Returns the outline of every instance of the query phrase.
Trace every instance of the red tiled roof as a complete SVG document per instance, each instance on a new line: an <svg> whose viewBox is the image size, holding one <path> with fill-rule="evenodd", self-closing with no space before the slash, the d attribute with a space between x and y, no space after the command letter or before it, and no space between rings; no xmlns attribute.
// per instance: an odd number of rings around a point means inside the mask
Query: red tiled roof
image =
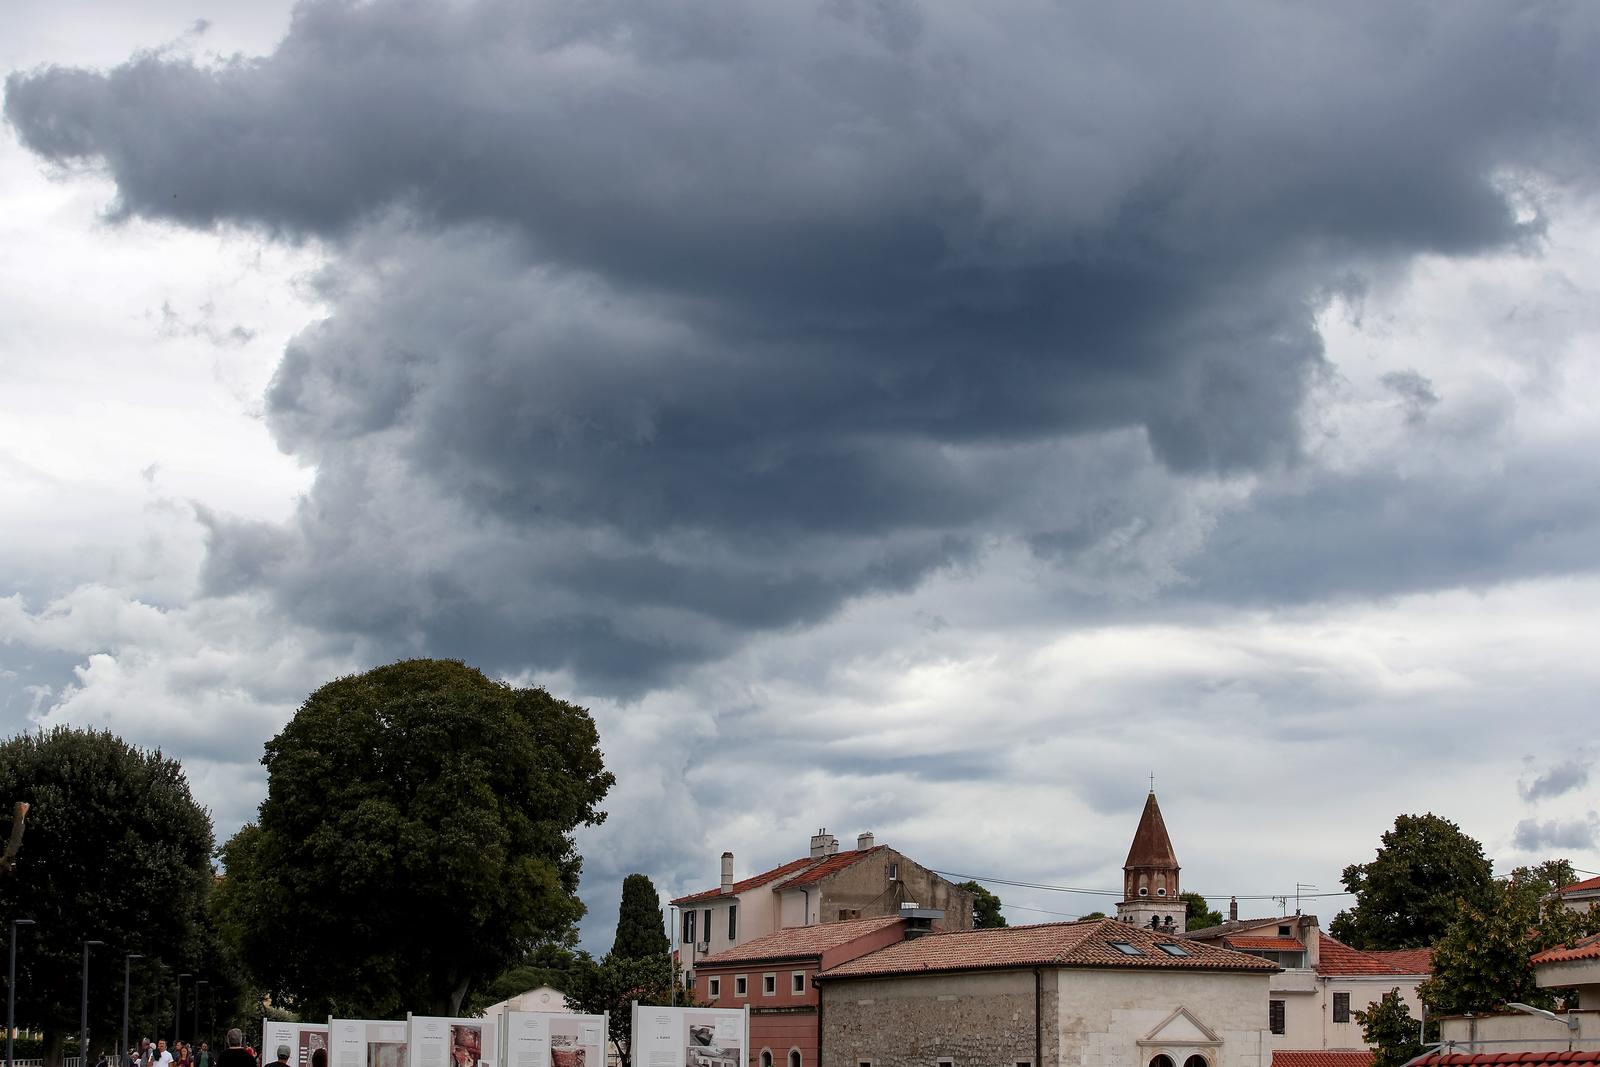
<svg viewBox="0 0 1600 1067"><path fill-rule="evenodd" d="M1580 940L1569 946L1558 946L1536 954L1531 958L1534 964L1563 962L1600 959L1600 933Z"/></svg>
<svg viewBox="0 0 1600 1067"><path fill-rule="evenodd" d="M1561 1065L1600 1065L1600 1050L1576 1051L1535 1051L1519 1052L1505 1051L1471 1054L1455 1053L1451 1054L1433 1053L1410 1062L1419 1067L1539 1067Z"/></svg>
<svg viewBox="0 0 1600 1067"><path fill-rule="evenodd" d="M809 857L793 861L733 884L732 891L736 894L755 888L801 870L816 862L813 858ZM719 887L674 899L671 903L678 905L697 903L714 900L724 896Z"/></svg>
<svg viewBox="0 0 1600 1067"><path fill-rule="evenodd" d="M1410 974L1418 972L1404 970L1372 954L1355 949L1325 934L1319 934L1319 959L1317 967L1318 974L1333 976Z"/></svg>
<svg viewBox="0 0 1600 1067"><path fill-rule="evenodd" d="M902 921L898 916L881 917L842 921L784 929L699 960L696 967L705 967L734 962L819 957L829 950Z"/></svg>
<svg viewBox="0 0 1600 1067"><path fill-rule="evenodd" d="M1178 864L1153 789L1147 797L1124 867L1160 867L1177 868Z"/></svg>
<svg viewBox="0 0 1600 1067"><path fill-rule="evenodd" d="M1280 969L1270 961L1211 945L1187 940L1107 918L1099 920L931 933L910 941L894 944L823 972L823 979L1032 966L1199 970L1275 973ZM1113 941L1132 945L1140 954L1130 956L1111 946ZM1162 943L1180 947L1186 955L1172 956L1158 947Z"/></svg>
<svg viewBox="0 0 1600 1067"><path fill-rule="evenodd" d="M1266 936L1226 936L1222 939L1225 946L1241 950L1291 952L1302 952L1306 947L1297 939L1290 937Z"/></svg>
<svg viewBox="0 0 1600 1067"><path fill-rule="evenodd" d="M784 884L784 888L808 886L850 866L863 857L886 847L879 845L865 850L856 850L837 853L822 860L809 870Z"/></svg>
<svg viewBox="0 0 1600 1067"><path fill-rule="evenodd" d="M1368 950L1366 954L1374 957L1407 974L1432 974L1432 948L1419 948L1398 950Z"/></svg>
<svg viewBox="0 0 1600 1067"><path fill-rule="evenodd" d="M1271 1067L1370 1067L1375 1055L1371 1049L1354 1050L1273 1050Z"/></svg>
<svg viewBox="0 0 1600 1067"><path fill-rule="evenodd" d="M1600 875L1565 886L1558 891L1560 895L1566 895L1570 893L1600 890Z"/></svg>

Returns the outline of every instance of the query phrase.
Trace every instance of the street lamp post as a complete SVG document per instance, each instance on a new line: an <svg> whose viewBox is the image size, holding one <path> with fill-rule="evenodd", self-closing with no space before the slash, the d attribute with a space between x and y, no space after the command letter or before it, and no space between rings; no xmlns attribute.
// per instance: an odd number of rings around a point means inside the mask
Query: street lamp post
<svg viewBox="0 0 1600 1067"><path fill-rule="evenodd" d="M9 956L8 999L6 1049L6 1067L13 1067L14 1061L15 1007L16 955L17 927L22 926L34 925L33 919L12 919Z"/></svg>
<svg viewBox="0 0 1600 1067"><path fill-rule="evenodd" d="M89 951L92 946L104 946L104 941L85 939L83 943L82 956L82 989L80 1019L80 1067L90 1067L91 1062L88 1057L88 1017L87 1013L89 981Z"/></svg>
<svg viewBox="0 0 1600 1067"><path fill-rule="evenodd" d="M120 1053L125 1056L129 1050L128 1040L129 1018L129 993L131 973L131 961L135 959L143 959L142 954L128 953L125 956L125 976L122 1021L121 1046Z"/></svg>
<svg viewBox="0 0 1600 1067"><path fill-rule="evenodd" d="M193 1025L191 1041L198 1039L201 1033L199 1023L199 1010L200 1002L199 991L201 986L209 986L209 981L196 979L194 986Z"/></svg>
<svg viewBox="0 0 1600 1067"><path fill-rule="evenodd" d="M176 986L177 990L175 1002L174 1032L173 1043L174 1047L179 1043L181 1030L181 989L183 980L193 976L188 972L178 974Z"/></svg>

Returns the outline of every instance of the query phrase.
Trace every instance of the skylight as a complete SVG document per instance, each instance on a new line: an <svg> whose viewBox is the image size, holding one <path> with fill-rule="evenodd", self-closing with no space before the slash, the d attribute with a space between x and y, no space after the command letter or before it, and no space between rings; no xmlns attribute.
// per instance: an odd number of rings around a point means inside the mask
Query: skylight
<svg viewBox="0 0 1600 1067"><path fill-rule="evenodd" d="M1181 946L1174 943L1158 943L1156 947L1168 955L1176 957L1187 957L1193 954Z"/></svg>
<svg viewBox="0 0 1600 1067"><path fill-rule="evenodd" d="M1113 948L1125 955L1136 957L1141 957L1145 955L1141 950L1129 943L1120 941L1112 941L1107 943Z"/></svg>

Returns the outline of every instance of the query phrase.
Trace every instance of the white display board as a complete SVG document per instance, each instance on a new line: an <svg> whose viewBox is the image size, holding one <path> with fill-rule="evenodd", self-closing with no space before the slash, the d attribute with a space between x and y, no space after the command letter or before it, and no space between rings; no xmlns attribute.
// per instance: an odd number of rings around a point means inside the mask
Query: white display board
<svg viewBox="0 0 1600 1067"><path fill-rule="evenodd" d="M504 1056L501 1067L607 1067L606 1046L609 1024L606 1016L565 1013L511 1011L505 1013L503 1038Z"/></svg>
<svg viewBox="0 0 1600 1067"><path fill-rule="evenodd" d="M330 1067L408 1067L408 1023L390 1021L329 1019L328 1036L330 1052Z"/></svg>
<svg viewBox="0 0 1600 1067"><path fill-rule="evenodd" d="M409 1061L401 1067L497 1067L497 1030L494 1024L483 1018L455 1018L411 1016L409 1020Z"/></svg>
<svg viewBox="0 0 1600 1067"><path fill-rule="evenodd" d="M748 1009L683 1008L635 1004L632 1009L632 1067L746 1067L749 1046Z"/></svg>
<svg viewBox="0 0 1600 1067"><path fill-rule="evenodd" d="M261 1058L263 1063L271 1063L275 1059L279 1045L288 1045L291 1051L290 1063L296 1067L311 1067L312 1055L317 1048L327 1048L329 1043L329 1029L328 1025L293 1022L281 1022L263 1019ZM328 1067L335 1067L330 1049Z"/></svg>

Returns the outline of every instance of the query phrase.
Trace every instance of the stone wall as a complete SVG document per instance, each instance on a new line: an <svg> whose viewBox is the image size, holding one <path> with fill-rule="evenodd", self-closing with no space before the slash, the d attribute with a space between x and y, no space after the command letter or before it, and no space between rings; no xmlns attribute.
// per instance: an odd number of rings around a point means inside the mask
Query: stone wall
<svg viewBox="0 0 1600 1067"><path fill-rule="evenodd" d="M822 1067L936 1067L941 1059L950 1059L956 1067L1007 1067L1035 1061L1035 978L1032 970L889 979L827 980L823 984ZM1054 1017L1053 975L1046 971L1045 1021ZM1055 1067L1053 1059L1047 1055L1044 1067ZM1045 1033L1048 1054L1051 1034Z"/></svg>
<svg viewBox="0 0 1600 1067"><path fill-rule="evenodd" d="M1164 970L1100 970L1064 968L1059 971L1058 1025L1061 1067L1145 1067L1157 1053L1166 1053L1180 1066L1192 1055L1201 1055L1210 1067L1268 1067L1270 1061L1267 1028L1268 975ZM1182 1017L1157 1032L1181 1008L1221 1041L1214 1045Z"/></svg>
<svg viewBox="0 0 1600 1067"><path fill-rule="evenodd" d="M946 916L938 923L945 930L971 929L973 900L971 894L891 848L883 847L824 880L811 890L814 896L819 893L820 922L833 922L845 917L871 917L897 914L901 902L916 902L922 907L943 910ZM898 878L893 881L887 876L891 864L895 865Z"/></svg>

